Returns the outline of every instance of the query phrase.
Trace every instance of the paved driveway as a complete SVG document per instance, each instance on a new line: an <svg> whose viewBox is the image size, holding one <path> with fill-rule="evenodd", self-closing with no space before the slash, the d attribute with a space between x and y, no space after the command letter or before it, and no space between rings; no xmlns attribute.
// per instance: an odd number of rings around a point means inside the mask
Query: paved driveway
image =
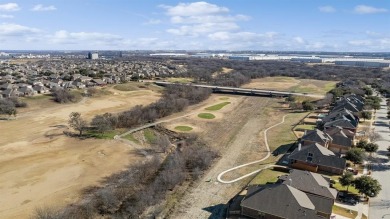
<svg viewBox="0 0 390 219"><path fill-rule="evenodd" d="M386 218L390 219L390 165L387 148L390 144L390 136L389 121L387 118L387 108L385 98L382 98L381 109L377 111L374 126L377 133L381 135L382 138L381 141L376 142L379 146L378 152L374 156L372 163L372 170L373 168L372 176L379 181L382 186L382 190L377 197L371 198L370 203L369 214L369 218L377 219Z"/></svg>

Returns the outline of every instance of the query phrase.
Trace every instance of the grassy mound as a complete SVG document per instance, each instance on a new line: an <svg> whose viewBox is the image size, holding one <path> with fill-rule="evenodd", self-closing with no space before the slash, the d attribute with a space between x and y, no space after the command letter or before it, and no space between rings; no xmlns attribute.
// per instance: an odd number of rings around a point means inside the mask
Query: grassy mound
<svg viewBox="0 0 390 219"><path fill-rule="evenodd" d="M180 131L187 132L193 130L193 128L188 126L177 126L173 129Z"/></svg>
<svg viewBox="0 0 390 219"><path fill-rule="evenodd" d="M221 109L225 106L231 103L229 102L222 102L224 103L217 104L206 108L206 110L212 111L216 111Z"/></svg>
<svg viewBox="0 0 390 219"><path fill-rule="evenodd" d="M215 117L216 116L210 113L202 113L198 114L199 119L200 118L207 119L214 119Z"/></svg>

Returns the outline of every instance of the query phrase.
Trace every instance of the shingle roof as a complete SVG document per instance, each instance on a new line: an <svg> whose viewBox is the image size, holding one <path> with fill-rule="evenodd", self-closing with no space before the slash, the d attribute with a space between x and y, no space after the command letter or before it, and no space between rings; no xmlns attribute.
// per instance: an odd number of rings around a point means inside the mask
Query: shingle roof
<svg viewBox="0 0 390 219"><path fill-rule="evenodd" d="M279 178L280 180L284 181L283 183L291 186L297 189L305 192L314 194L331 199L335 199L337 195L337 191L335 189L331 188L329 183L323 176L319 174L301 170L293 169L295 170L291 170L289 175L284 175Z"/></svg>
<svg viewBox="0 0 390 219"><path fill-rule="evenodd" d="M269 185L262 187L253 187L248 189L248 193L244 199L241 203L241 206L247 208L262 212L283 218L297 219L304 218L322 218L316 215L315 207L307 195L303 192L290 186L283 184L276 184L274 185Z"/></svg>
<svg viewBox="0 0 390 219"><path fill-rule="evenodd" d="M292 152L289 156L289 159L297 160L308 163L315 164L319 166L325 166L334 168L339 169L343 169L345 168L346 160L337 156L331 151L324 147L316 143L309 145L304 147L303 146L301 150L297 149ZM308 161L308 154L311 153L312 155L311 161Z"/></svg>
<svg viewBox="0 0 390 219"><path fill-rule="evenodd" d="M325 129L327 127L329 127L338 126L344 128L350 128L354 129L357 127L355 126L347 119L338 119L333 121L327 122L324 124Z"/></svg>
<svg viewBox="0 0 390 219"><path fill-rule="evenodd" d="M347 101L343 103L335 106L332 110L333 112L333 110L337 110L341 108L345 108L353 112L358 112L360 111L357 106Z"/></svg>
<svg viewBox="0 0 390 219"><path fill-rule="evenodd" d="M301 137L301 140L305 141L310 141L320 143L325 143L330 140L331 140L331 137L325 133L318 129L313 130L309 131L305 134L305 135Z"/></svg>

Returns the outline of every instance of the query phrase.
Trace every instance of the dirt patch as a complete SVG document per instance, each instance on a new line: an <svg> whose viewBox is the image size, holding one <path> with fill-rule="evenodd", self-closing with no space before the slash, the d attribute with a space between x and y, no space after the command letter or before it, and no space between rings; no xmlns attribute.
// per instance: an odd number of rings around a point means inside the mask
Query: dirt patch
<svg viewBox="0 0 390 219"><path fill-rule="evenodd" d="M246 184L250 179L227 185L216 182L216 178L219 173L227 169L239 164L262 158L265 154L265 146L263 140L262 131L269 126L281 118L273 107L277 105L277 99L257 97L241 97L233 96L228 99L233 102L220 110L221 115L219 119L206 122L200 121L193 116L181 119L183 121L175 121L175 124L190 124L194 123L201 128L199 135L211 146L217 149L221 152L221 158L205 176L192 188L187 193L181 201L177 205L171 218L208 218L211 214L213 218L219 218L223 213L223 204L241 190L242 186Z"/></svg>
<svg viewBox="0 0 390 219"><path fill-rule="evenodd" d="M130 164L142 158L133 151L131 147L119 141L91 139L81 140L64 136L63 131L68 130L67 123L68 117L71 112L79 112L87 119L91 119L94 115L109 112L113 113L129 109L136 105L146 105L159 99L161 94L148 90L141 90L132 92L113 91L114 95L106 95L94 98L84 98L81 102L73 104L56 104L48 97L25 99L30 104L28 108L20 110L16 120L8 121L0 121L0 151L1 155L0 160L0 218L28 218L36 207L47 206L62 206L74 202L78 199L83 188L93 185L97 185L101 179L121 170ZM108 88L111 92L112 88Z"/></svg>

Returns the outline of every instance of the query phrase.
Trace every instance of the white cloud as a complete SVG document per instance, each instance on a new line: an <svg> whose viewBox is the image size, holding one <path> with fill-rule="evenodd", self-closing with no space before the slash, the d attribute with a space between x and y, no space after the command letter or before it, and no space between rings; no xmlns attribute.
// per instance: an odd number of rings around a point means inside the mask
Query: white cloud
<svg viewBox="0 0 390 219"><path fill-rule="evenodd" d="M330 6L322 6L318 8L321 12L328 13L332 13L336 12L336 9L334 7Z"/></svg>
<svg viewBox="0 0 390 219"><path fill-rule="evenodd" d="M162 23L162 21L158 19L149 19L148 21L143 24L154 25Z"/></svg>
<svg viewBox="0 0 390 219"><path fill-rule="evenodd" d="M220 23L233 22L242 20L244 21L249 20L249 17L244 15L239 15L233 16L227 15L203 15L201 16L172 16L171 18L171 22L175 24L179 24L204 23Z"/></svg>
<svg viewBox="0 0 390 219"><path fill-rule="evenodd" d="M50 36L50 40L52 43L67 44L77 44L81 43L94 44L113 44L117 43L122 40L122 37L115 35L107 33L91 32L69 32L64 30L60 30L60 31L55 32L53 36Z"/></svg>
<svg viewBox="0 0 390 219"><path fill-rule="evenodd" d="M348 44L355 46L369 46L373 44L371 40L351 40L347 42L349 43Z"/></svg>
<svg viewBox="0 0 390 219"><path fill-rule="evenodd" d="M45 6L41 4L37 4L39 5L36 5L30 10L35 11L50 11L57 10L57 8L56 7L52 5L48 6Z"/></svg>
<svg viewBox="0 0 390 219"><path fill-rule="evenodd" d="M384 8L376 8L371 6L363 5L358 5L354 8L354 12L360 14L371 14L380 13L384 13L388 12L388 10Z"/></svg>
<svg viewBox="0 0 390 219"><path fill-rule="evenodd" d="M40 30L36 28L33 28L17 24L7 23L3 23L1 24L0 25L0 36L25 36L38 33L40 32Z"/></svg>
<svg viewBox="0 0 390 219"><path fill-rule="evenodd" d="M195 2L193 3L179 3L178 5L174 6L160 5L160 7L166 9L166 13L170 16L196 16L212 14L216 14L229 12L229 9L225 7L221 7L214 4L212 4L205 2Z"/></svg>
<svg viewBox="0 0 390 219"><path fill-rule="evenodd" d="M20 6L19 8L18 4L14 3L7 3L5 4L0 4L0 11L16 11L20 10Z"/></svg>
<svg viewBox="0 0 390 219"><path fill-rule="evenodd" d="M231 22L233 23L204 23L193 25L184 25L177 28L168 29L167 32L172 34L186 36L195 36L195 37L206 34L221 31L227 31L238 30L239 28L238 24Z"/></svg>
<svg viewBox="0 0 390 219"><path fill-rule="evenodd" d="M250 19L249 17L241 14L233 15L229 14L229 9L225 7L212 4L205 2L196 2L192 3L180 3L175 6L170 6L164 5L159 7L165 9L165 14L169 16L171 22L174 26L173 28L169 28L167 32L175 35L186 36L198 37L202 36L206 36L213 33L222 32L227 32L238 31L240 28L237 22L240 21L245 21Z"/></svg>
<svg viewBox="0 0 390 219"><path fill-rule="evenodd" d="M299 37L294 37L293 39L296 43L300 44L304 44L305 42L305 40L301 37L297 36Z"/></svg>
<svg viewBox="0 0 390 219"><path fill-rule="evenodd" d="M0 14L0 18L11 19L9 18L14 18L14 16L12 15L4 14Z"/></svg>

